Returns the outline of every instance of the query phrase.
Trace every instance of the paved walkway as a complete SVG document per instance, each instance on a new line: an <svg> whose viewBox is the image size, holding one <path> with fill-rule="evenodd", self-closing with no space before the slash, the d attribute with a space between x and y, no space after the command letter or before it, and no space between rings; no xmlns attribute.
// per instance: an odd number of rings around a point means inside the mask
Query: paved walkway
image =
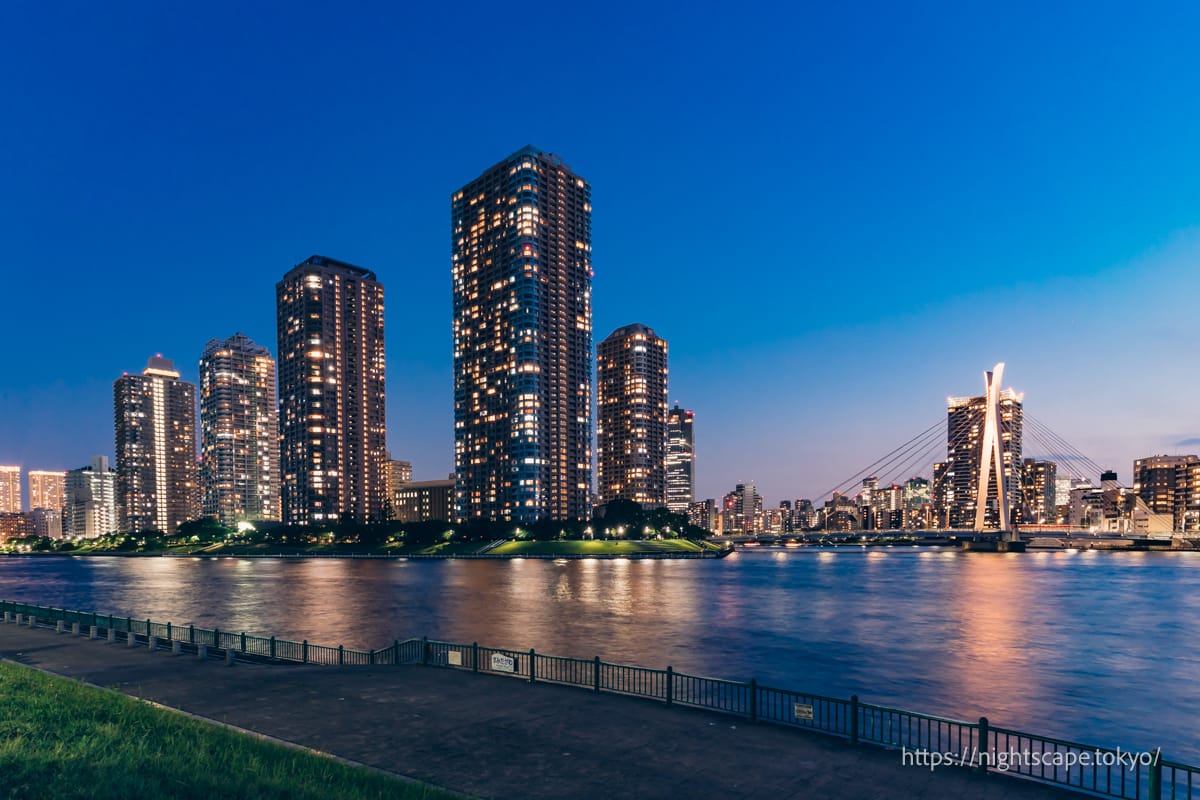
<svg viewBox="0 0 1200 800"><path fill-rule="evenodd" d="M578 689L420 666L347 668L244 663L228 668L222 662L116 645L0 623L0 657L99 685L437 785L488 798L788 798L978 798L982 800L1077 797L1081 796L999 775L980 775L965 769L904 767L899 753L870 747L855 747L832 737L750 723L733 717Z"/></svg>

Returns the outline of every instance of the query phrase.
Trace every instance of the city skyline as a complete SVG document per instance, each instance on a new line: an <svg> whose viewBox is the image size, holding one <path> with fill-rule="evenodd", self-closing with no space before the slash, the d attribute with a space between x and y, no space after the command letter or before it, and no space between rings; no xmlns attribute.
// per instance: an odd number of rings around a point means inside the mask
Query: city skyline
<svg viewBox="0 0 1200 800"><path fill-rule="evenodd" d="M1200 422L1190 409L1200 378L1173 362L1162 340L1187 349L1196 341L1185 300L1200 286L1200 157L1191 146L1199 130L1189 37L1197 11L1183 6L1141 20L1060 8L996 21L999 36L985 45L955 35L978 22L967 9L944 9L919 32L884 8L851 39L828 35L848 22L839 11L793 11L773 24L672 19L650 11L645 30L674 34L643 40L572 10L601 33L577 55L555 36L544 37L571 68L548 77L551 106L497 130L459 129L447 122L475 57L440 74L419 66L448 43L437 35L406 53L387 44L402 20L386 10L369 24L339 19L356 47L334 46L318 60L281 74L278 42L317 35L322 26L303 12L285 22L249 13L235 36L215 13L180 31L157 14L83 12L78 26L56 9L8 9L10 29L28 31L0 59L21 80L4 160L18 193L0 202L15 297L55 297L55 304L17 303L10 322L20 330L55 329L34 349L8 354L0 391L0 462L30 469L71 470L110 450L111 379L152 352L170 353L190 382L205 341L233 330L272 343L271 283L306 252L327 252L376 269L382 282L406 287L390 297L389 373L389 451L414 463L418 479L443 477L454 465L445 201L464 176L528 141L562 155L594 188L595 329L605 331L638 318L672 342L672 400L696 411L705 423L696 458L697 498L718 497L748 479L769 499L812 497L943 414L945 396L977 394L979 370L1003 359L1029 410L1127 484L1134 459L1196 450ZM289 122L310 107L353 116L357 125L308 133ZM202 73L179 54L194 50L200 35L229 56ZM859 356L891 349L898 362L885 383ZM1129 391L1114 391L1099 356L1128 369ZM976 323L981 309L1002 309L1003 338ZM417 77L368 87L353 78L366 72ZM866 50L897 69L878 73L855 65ZM509 101L483 93L473 99L494 113ZM1125 46L1094 51L1078 43L1116 38ZM310 188L337 195L337 203L313 204ZM545 35L572 21L534 22ZM729 113L710 113L717 96L729 99ZM430 31L448 29L426 8ZM428 108L417 120L394 109ZM602 62L613 80L596 85ZM606 59L619 41L626 58ZM100 106L105 124L86 124Z"/></svg>

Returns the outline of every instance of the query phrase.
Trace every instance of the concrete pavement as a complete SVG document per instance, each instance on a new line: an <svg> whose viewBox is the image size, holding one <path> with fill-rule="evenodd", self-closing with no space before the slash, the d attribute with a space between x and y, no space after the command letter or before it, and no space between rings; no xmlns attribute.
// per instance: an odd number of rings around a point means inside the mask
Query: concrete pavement
<svg viewBox="0 0 1200 800"><path fill-rule="evenodd" d="M995 774L980 775L966 769L902 766L900 753L867 746L856 747L831 737L759 724L718 714L574 688L422 666L333 667L287 664L239 663L231 668L215 657L206 661L109 643L0 623L0 658L91 683L440 786L488 798L757 798L837 798L852 800L907 798L976 798L988 800L1076 797L1080 795Z"/></svg>

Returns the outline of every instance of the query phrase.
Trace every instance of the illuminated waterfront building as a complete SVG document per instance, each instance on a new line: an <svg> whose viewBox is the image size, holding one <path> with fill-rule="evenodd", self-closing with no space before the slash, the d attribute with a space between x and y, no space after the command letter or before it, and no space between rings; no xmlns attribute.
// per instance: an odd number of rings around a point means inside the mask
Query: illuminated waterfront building
<svg viewBox="0 0 1200 800"><path fill-rule="evenodd" d="M156 530L172 535L179 524L199 517L200 507L195 423L196 409L195 385L181 380L171 361L160 356L152 357L141 375L124 375L114 383L115 434L119 515L118 527L121 531Z"/></svg>
<svg viewBox="0 0 1200 800"><path fill-rule="evenodd" d="M1195 455L1172 456L1158 455L1135 460L1133 468L1133 491L1145 504L1152 514L1171 515L1173 530L1195 530L1200 524L1200 458Z"/></svg>
<svg viewBox="0 0 1200 800"><path fill-rule="evenodd" d="M387 489L386 476L385 358L384 343L384 291L373 272L315 254L289 271L276 286L281 450L281 492L283 521L289 524L316 524L346 520L365 522L383 519Z"/></svg>
<svg viewBox="0 0 1200 800"><path fill-rule="evenodd" d="M1035 459L1024 459L1022 463L1022 476L1023 488L1022 492L1024 503L1021 507L1024 513L1021 522L1037 524L1054 524L1057 519L1057 466L1055 462Z"/></svg>
<svg viewBox="0 0 1200 800"><path fill-rule="evenodd" d="M581 519L590 517L592 348L590 186L557 157L528 146L495 165L451 196L455 437L455 518L531 522L541 519Z"/></svg>
<svg viewBox="0 0 1200 800"><path fill-rule="evenodd" d="M110 467L108 457L94 455L89 466L67 472L65 479L66 503L62 521L64 535L69 538L90 539L115 532L118 526L117 493L117 475Z"/></svg>
<svg viewBox="0 0 1200 800"><path fill-rule="evenodd" d="M599 345L597 356L597 397L598 415L597 438L598 489L601 503L617 499L631 500L649 508L663 505L666 501L668 347L666 342L646 325L632 324L617 329Z"/></svg>
<svg viewBox="0 0 1200 800"><path fill-rule="evenodd" d="M246 520L279 520L279 436L276 412L275 362L267 349L239 333L227 339L208 341L199 365L201 450L200 474L203 493L203 513L229 527Z"/></svg>
<svg viewBox="0 0 1200 800"><path fill-rule="evenodd" d="M453 512L454 477L442 480L426 481L408 481L396 488L395 519L402 522L449 521Z"/></svg>
<svg viewBox="0 0 1200 800"><path fill-rule="evenodd" d="M694 414L691 410L680 409L677 402L675 407L668 412L667 425L666 482L666 505L673 513L686 513L694 499L695 485Z"/></svg>
<svg viewBox="0 0 1200 800"><path fill-rule="evenodd" d="M30 510L43 509L61 511L65 504L65 471L56 471L32 470L28 473L29 482Z"/></svg>
<svg viewBox="0 0 1200 800"><path fill-rule="evenodd" d="M947 459L934 465L934 484L931 490L935 526L953 528L968 528L974 526L977 507L977 486L982 464L981 458L986 410L986 396L964 398L949 398L947 415ZM1007 388L999 392L998 405L1001 453L1003 462L1003 478L1011 507L1018 508L1021 502L1021 479L1023 412L1023 396ZM987 495L987 523L993 523L998 519L996 474L993 470L989 477Z"/></svg>
<svg viewBox="0 0 1200 800"><path fill-rule="evenodd" d="M0 513L7 514L13 514L22 512L22 499L21 466L0 466Z"/></svg>

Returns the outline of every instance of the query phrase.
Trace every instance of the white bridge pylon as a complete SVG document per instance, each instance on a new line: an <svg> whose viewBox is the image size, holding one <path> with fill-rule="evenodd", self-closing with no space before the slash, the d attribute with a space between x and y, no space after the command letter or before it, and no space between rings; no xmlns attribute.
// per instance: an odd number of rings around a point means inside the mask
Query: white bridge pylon
<svg viewBox="0 0 1200 800"><path fill-rule="evenodd" d="M992 370L984 373L986 390L983 436L981 444L980 465L976 490L977 505L974 523L974 531L985 531L988 488L993 467L996 475L999 531L1006 532L1010 530L1010 512L1007 485L1004 474L1003 445L1000 430L999 402L1004 365L1001 361Z"/></svg>

